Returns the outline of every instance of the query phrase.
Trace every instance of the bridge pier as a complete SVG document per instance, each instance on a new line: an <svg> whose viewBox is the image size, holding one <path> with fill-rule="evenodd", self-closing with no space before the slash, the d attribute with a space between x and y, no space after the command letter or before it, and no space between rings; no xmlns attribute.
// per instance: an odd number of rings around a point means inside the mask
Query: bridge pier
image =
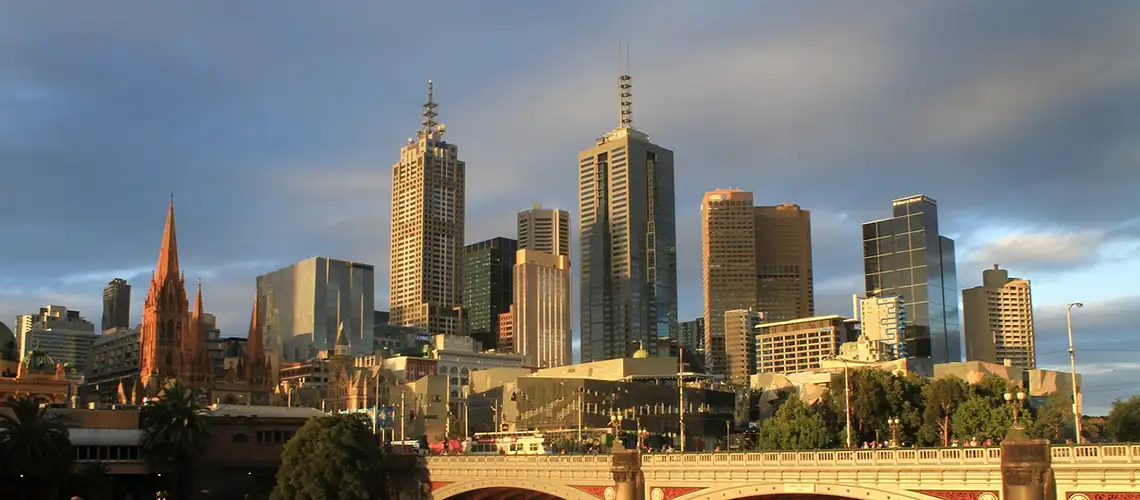
<svg viewBox="0 0 1140 500"><path fill-rule="evenodd" d="M1012 427L1002 443L1001 467L1003 500L1057 500L1057 489L1051 462L1052 462L1049 441L1030 439L1018 426Z"/></svg>
<svg viewBox="0 0 1140 500"><path fill-rule="evenodd" d="M620 444L612 453L612 462L611 471L615 482L614 489L615 494L613 500L645 500L645 489L644 476L642 472L640 454L638 450L621 449Z"/></svg>

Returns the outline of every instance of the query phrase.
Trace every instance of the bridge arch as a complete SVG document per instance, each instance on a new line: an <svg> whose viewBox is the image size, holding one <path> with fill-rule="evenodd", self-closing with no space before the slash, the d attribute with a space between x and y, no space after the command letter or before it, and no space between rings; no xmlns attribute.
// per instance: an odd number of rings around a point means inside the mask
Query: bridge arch
<svg viewBox="0 0 1140 500"><path fill-rule="evenodd" d="M806 484L778 483L734 485L720 488L704 489L676 497L674 500L810 500L840 499L851 500L941 500L935 497L915 492L906 492L888 491L855 486L822 483Z"/></svg>
<svg viewBox="0 0 1140 500"><path fill-rule="evenodd" d="M472 493L482 490L492 490L509 488L515 490L520 490L542 494L562 500L597 500L597 498L581 490L559 484L532 480L525 480L514 478L494 478L472 481L464 481L448 484L432 492L432 500L460 499L464 498L466 493Z"/></svg>

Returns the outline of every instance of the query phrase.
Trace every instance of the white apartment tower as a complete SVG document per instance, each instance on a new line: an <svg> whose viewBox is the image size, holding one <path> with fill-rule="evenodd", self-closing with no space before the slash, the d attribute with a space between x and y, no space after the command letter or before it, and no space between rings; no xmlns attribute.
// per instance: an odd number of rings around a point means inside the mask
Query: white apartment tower
<svg viewBox="0 0 1140 500"><path fill-rule="evenodd" d="M907 324L904 304L900 296L895 295L884 297L874 297L859 299L857 316L860 320L861 328L861 336L885 354L887 359L897 359L906 357L906 340L904 335Z"/></svg>
<svg viewBox="0 0 1140 500"><path fill-rule="evenodd" d="M523 356L529 366L540 368L549 368L572 364L572 316L571 283L572 279L569 256L519 249L514 270L513 342L514 352Z"/></svg>
<svg viewBox="0 0 1140 500"><path fill-rule="evenodd" d="M428 99L423 108L421 129L401 150L400 160L393 167L392 186L390 278L390 320L391 324L422 327L431 333L458 333L460 329L456 309L462 301L462 266L464 255L465 207L465 163L458 159L457 146L444 140L445 125L437 123L432 83L428 81Z"/></svg>
<svg viewBox="0 0 1140 500"><path fill-rule="evenodd" d="M1012 366L1024 369L1036 369L1036 357L1032 297L1030 280L1010 277L1008 271L995 266L983 272L983 282L981 286L963 290L966 360L999 363L1010 362Z"/></svg>

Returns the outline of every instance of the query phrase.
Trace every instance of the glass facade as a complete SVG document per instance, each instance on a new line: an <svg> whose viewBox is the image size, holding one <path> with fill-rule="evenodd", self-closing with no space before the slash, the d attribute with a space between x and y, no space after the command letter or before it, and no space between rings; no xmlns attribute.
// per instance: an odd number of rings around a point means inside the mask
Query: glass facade
<svg viewBox="0 0 1140 500"><path fill-rule="evenodd" d="M517 240L499 237L469 245L465 248L463 302L464 316L467 322L467 333L481 343L484 349L495 349L497 345L498 316L509 311L513 298L513 270L517 248Z"/></svg>
<svg viewBox="0 0 1140 500"><path fill-rule="evenodd" d="M888 219L863 223L863 234L866 293L868 297L902 297L908 321L903 335L907 353L912 357L932 359L934 363L961 361L961 339L959 322L956 271L953 240L939 235L936 202L924 195L894 200L894 216Z"/></svg>

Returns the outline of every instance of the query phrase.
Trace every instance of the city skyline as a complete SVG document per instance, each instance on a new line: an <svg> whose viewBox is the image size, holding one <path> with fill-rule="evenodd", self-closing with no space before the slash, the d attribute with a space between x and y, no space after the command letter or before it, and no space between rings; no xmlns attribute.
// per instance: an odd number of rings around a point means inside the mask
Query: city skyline
<svg viewBox="0 0 1140 500"><path fill-rule="evenodd" d="M254 276L319 254L376 265L376 298L387 297L387 216L392 158L414 122L428 77L446 87L446 121L469 166L467 242L514 235L514 215L535 203L574 211L575 152L613 124L616 65L610 55L618 35L632 41L637 123L675 152L680 322L700 316L700 194L728 185L755 192L757 205L793 202L812 212L817 314L850 314L850 295L862 293L859 224L882 217L884 202L920 192L939 200L941 231L957 241L959 290L980 284L981 271L996 263L1033 282L1039 366L1064 369L1064 302L1082 301L1087 307L1074 313L1079 369L1085 373L1090 410L1128 392L1124 381L1140 374L1133 320L1140 296L1124 286L1139 276L1140 206L1125 194L1140 186L1134 139L1140 115L1125 90L1138 86L1139 7L1034 5L1034 17L966 4L877 8L748 3L697 12L680 2L645 13L655 21L612 29L613 39L568 29L592 16L589 3L545 9L513 6L509 14L457 4L440 20L456 28L422 44L408 44L409 34L375 10L306 16L272 11L256 35L208 21L223 10L206 3L187 8L200 16L178 16L156 7L135 7L141 24L77 7L66 12L17 5L1 20L0 63L13 70L0 77L0 104L10 112L0 119L0 165L6 165L0 195L0 227L20 243L0 249L0 322L54 303L98 317L102 287L115 276L139 286L149 278L167 193L177 192L186 278L202 277L209 311L216 313L225 335L244 335ZM520 35L463 25L474 15L552 35L520 47L509 41ZM962 29L931 25L941 15L976 27L970 40L958 39ZM40 39L30 26L64 22L68 29ZM20 186L53 184L51 203L41 203L44 192ZM295 37L300 18L317 37ZM123 72L118 60L156 71ZM465 50L482 51L492 57L467 59ZM134 294L130 309L141 312L141 294ZM632 3L606 9L637 10Z"/></svg>

